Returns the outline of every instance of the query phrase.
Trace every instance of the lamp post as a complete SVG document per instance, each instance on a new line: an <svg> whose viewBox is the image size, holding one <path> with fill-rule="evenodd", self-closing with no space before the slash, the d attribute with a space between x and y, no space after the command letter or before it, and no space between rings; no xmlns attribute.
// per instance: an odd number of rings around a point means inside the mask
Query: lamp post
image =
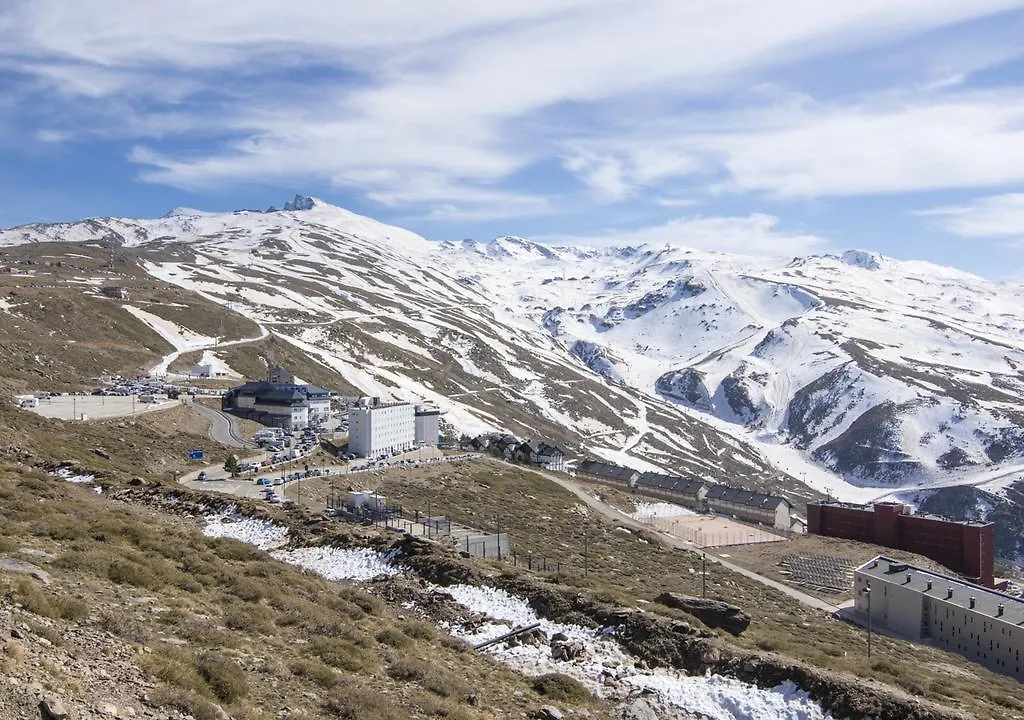
<svg viewBox="0 0 1024 720"><path fill-rule="evenodd" d="M871 608L871 589L869 584L862 592L866 598L867 602L867 654L870 659L871 656L872 623Z"/></svg>

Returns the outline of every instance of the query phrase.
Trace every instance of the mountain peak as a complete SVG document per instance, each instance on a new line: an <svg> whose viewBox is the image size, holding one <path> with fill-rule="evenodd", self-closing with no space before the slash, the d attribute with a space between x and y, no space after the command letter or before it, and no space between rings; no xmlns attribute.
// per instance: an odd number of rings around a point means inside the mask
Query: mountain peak
<svg viewBox="0 0 1024 720"><path fill-rule="evenodd" d="M296 194L292 200L284 203L283 207L279 209L274 206L269 207L266 212L282 212L307 211L328 204L317 198L300 194Z"/></svg>
<svg viewBox="0 0 1024 720"><path fill-rule="evenodd" d="M859 250L846 250L840 257L841 261L852 266L868 270L877 270L881 268L883 259L882 255L876 252Z"/></svg>

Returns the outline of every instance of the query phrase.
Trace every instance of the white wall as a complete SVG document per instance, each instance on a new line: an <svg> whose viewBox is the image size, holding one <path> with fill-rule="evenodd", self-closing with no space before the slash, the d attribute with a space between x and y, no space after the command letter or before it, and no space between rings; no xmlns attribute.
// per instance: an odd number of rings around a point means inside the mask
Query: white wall
<svg viewBox="0 0 1024 720"><path fill-rule="evenodd" d="M413 404L396 404L370 408L353 408L349 414L349 452L362 457L370 457L380 454L409 449L415 446L415 417Z"/></svg>

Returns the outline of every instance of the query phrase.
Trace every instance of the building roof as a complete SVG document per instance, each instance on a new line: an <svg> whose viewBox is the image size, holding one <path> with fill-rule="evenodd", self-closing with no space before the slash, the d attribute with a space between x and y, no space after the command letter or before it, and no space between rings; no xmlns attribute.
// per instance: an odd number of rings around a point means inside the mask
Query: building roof
<svg viewBox="0 0 1024 720"><path fill-rule="evenodd" d="M995 524L990 522L977 522L965 520L958 520L925 513L913 513L913 508L902 503L884 502L875 503L871 505L865 505L835 501L808 502L808 506L812 505L850 509L866 512L874 512L877 506L901 506L908 509L900 514L904 517L911 517L958 524L970 527L983 527Z"/></svg>
<svg viewBox="0 0 1024 720"><path fill-rule="evenodd" d="M639 475L638 484L646 485L668 491L692 495L696 496L701 489L707 487L708 483L698 478L690 477L674 476L650 472Z"/></svg>
<svg viewBox="0 0 1024 720"><path fill-rule="evenodd" d="M947 575L924 569L880 554L855 570L871 579L902 586L932 598L936 601L945 603L1018 626L1024 626L1024 602L1020 599ZM1003 616L998 615L999 605L1004 607ZM970 599L975 598L975 608L970 607ZM953 590L952 597L948 597L950 588ZM930 581L931 589L927 588Z"/></svg>
<svg viewBox="0 0 1024 720"><path fill-rule="evenodd" d="M290 383L272 383L264 381L250 381L233 389L233 393L237 395L255 396L264 401L276 402L295 401L304 401L308 399L323 399L328 397L328 391L320 387L311 385L298 385Z"/></svg>
<svg viewBox="0 0 1024 720"><path fill-rule="evenodd" d="M764 509L773 509L783 504L792 506L790 502L784 497L747 490L726 485L713 485L708 491L706 497L708 501L718 500L746 506Z"/></svg>
<svg viewBox="0 0 1024 720"><path fill-rule="evenodd" d="M639 471L629 468L594 460L583 460L577 468L577 472L624 481L628 481L640 475Z"/></svg>

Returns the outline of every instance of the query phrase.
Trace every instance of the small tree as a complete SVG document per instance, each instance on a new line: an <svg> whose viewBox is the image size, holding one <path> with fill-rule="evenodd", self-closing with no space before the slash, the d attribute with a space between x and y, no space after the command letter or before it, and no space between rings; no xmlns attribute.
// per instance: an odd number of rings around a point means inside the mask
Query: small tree
<svg viewBox="0 0 1024 720"><path fill-rule="evenodd" d="M234 454L230 454L225 461L224 466L224 470L228 472L232 477L236 477L238 474L238 458Z"/></svg>

